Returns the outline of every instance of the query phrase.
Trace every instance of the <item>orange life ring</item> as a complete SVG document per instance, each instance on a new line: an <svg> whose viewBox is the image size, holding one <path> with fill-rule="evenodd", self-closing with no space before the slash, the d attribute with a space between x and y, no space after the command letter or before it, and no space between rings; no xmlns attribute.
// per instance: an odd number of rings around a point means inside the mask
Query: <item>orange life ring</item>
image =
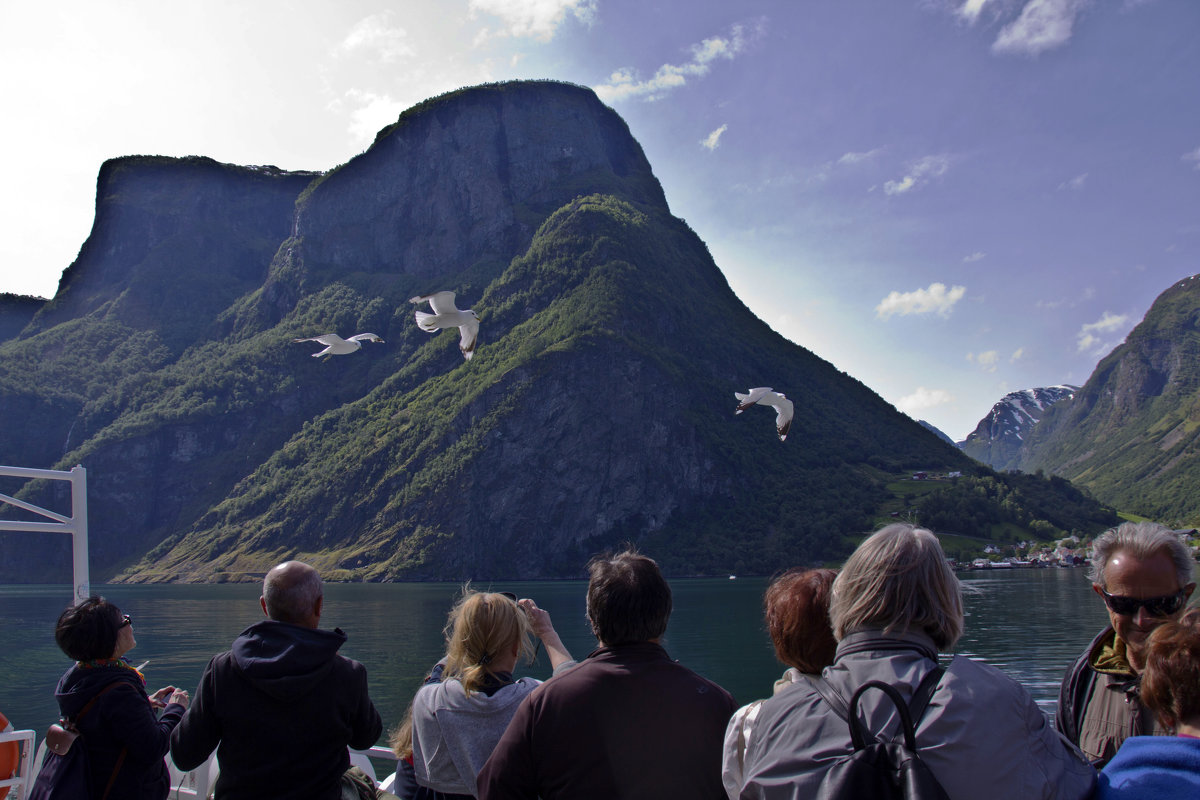
<svg viewBox="0 0 1200 800"><path fill-rule="evenodd" d="M14 741L0 743L0 780L12 778L16 774L20 761L20 750L19 743ZM13 727L6 717L0 712L0 733L5 733L13 731ZM0 800L6 797L9 792L9 787L2 787L0 791Z"/></svg>

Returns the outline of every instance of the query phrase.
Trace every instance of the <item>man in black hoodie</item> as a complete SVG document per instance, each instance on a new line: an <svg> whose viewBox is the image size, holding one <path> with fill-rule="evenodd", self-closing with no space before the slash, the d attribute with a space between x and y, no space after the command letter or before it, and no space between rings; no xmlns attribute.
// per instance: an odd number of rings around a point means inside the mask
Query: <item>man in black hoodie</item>
<svg viewBox="0 0 1200 800"><path fill-rule="evenodd" d="M360 750L374 745L382 731L382 721L369 696L366 669L359 663L336 653L348 637L339 629L328 631L318 629L323 599L321 578L313 567L294 560L275 566L266 576L260 604L269 619L251 626L241 633L229 651L217 655L209 662L187 714L171 735L171 756L181 770L191 770L203 763L216 748L220 769L214 795L221 800L248 798L339 798L341 776L349 767L347 746Z"/></svg>

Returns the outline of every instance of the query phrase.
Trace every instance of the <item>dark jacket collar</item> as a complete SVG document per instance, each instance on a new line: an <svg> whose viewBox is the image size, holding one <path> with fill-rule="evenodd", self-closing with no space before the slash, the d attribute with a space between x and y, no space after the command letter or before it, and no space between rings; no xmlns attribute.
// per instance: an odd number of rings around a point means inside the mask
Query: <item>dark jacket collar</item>
<svg viewBox="0 0 1200 800"><path fill-rule="evenodd" d="M592 652L587 656L587 660L609 661L620 660L624 661L633 660L650 660L661 659L670 660L669 656L663 647L655 642L641 642L602 646Z"/></svg>

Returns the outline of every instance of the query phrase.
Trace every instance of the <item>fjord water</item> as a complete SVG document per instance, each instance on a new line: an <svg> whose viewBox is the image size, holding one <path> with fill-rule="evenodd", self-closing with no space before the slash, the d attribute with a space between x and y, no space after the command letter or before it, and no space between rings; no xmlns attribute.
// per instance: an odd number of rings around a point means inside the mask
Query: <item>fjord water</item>
<svg viewBox="0 0 1200 800"><path fill-rule="evenodd" d="M1062 673L1106 622L1105 611L1080 568L959 573L966 588L966 632L955 651L995 665L1026 685L1042 707L1051 714ZM388 728L398 723L421 680L443 651L442 627L459 585L446 583L410 584L328 584L322 627L341 627L350 637L341 652L366 664L372 695ZM210 655L227 648L238 631L261 619L259 584L218 585L113 585L92 587L131 615L138 644L129 656L134 665L149 661L144 670L150 690L171 684L193 692ZM761 602L765 579L673 579L674 610L664 644L671 656L727 688L740 704L767 695L783 668L776 662L762 621ZM0 586L3 647L0 651L0 710L18 727L42 731L58 717L53 688L69 663L52 640L55 620L70 598L67 586ZM586 583L579 581L495 584L493 588L531 597L549 612L567 648L579 659L595 647L584 617ZM546 678L550 668L544 652L534 665L517 673Z"/></svg>

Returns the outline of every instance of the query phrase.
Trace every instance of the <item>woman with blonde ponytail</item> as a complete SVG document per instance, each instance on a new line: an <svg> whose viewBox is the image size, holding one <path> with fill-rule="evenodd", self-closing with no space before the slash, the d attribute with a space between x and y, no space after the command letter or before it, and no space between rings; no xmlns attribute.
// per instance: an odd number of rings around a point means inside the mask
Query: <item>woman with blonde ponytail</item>
<svg viewBox="0 0 1200 800"><path fill-rule="evenodd" d="M549 615L530 599L517 600L513 594L476 592L467 588L451 610L445 630L448 651L413 699L411 733L413 767L418 787L413 800L437 800L475 797L475 778L521 702L540 682L529 677L514 680L513 673L519 660L531 661L534 653L532 637L537 636L546 649L555 673L575 664L552 625Z"/></svg>

